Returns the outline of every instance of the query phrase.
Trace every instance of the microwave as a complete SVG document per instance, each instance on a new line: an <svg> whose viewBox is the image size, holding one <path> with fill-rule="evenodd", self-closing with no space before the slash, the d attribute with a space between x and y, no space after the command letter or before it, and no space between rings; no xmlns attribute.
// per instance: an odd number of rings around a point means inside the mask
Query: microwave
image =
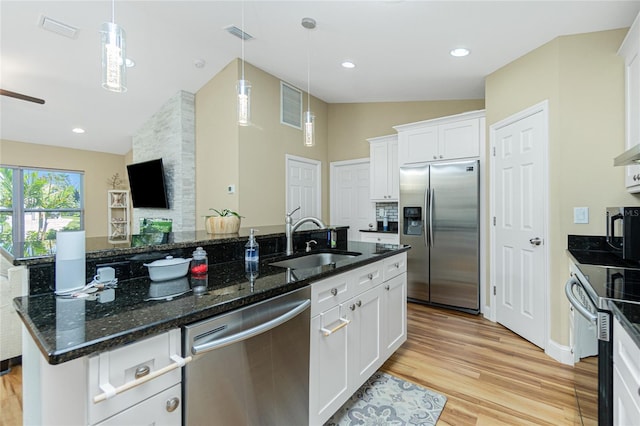
<svg viewBox="0 0 640 426"><path fill-rule="evenodd" d="M606 210L606 241L613 250L625 260L631 260L640 261L640 207L608 207Z"/></svg>

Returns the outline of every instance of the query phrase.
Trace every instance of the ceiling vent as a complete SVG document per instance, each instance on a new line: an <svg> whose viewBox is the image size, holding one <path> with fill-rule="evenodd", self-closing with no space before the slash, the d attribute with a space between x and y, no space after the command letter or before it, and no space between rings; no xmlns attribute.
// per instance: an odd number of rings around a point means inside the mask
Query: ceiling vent
<svg viewBox="0 0 640 426"><path fill-rule="evenodd" d="M74 27L55 20L43 15L40 19L39 26L44 29L66 37L74 39L77 38L78 29Z"/></svg>
<svg viewBox="0 0 640 426"><path fill-rule="evenodd" d="M254 37L237 27L237 26L232 25L230 26L224 27L224 31L225 30L229 33L245 41L248 41L253 39Z"/></svg>

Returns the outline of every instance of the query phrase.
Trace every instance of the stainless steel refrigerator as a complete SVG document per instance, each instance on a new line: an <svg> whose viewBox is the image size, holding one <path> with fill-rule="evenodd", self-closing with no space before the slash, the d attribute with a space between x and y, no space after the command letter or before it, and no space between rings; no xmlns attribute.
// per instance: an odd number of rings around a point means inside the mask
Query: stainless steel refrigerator
<svg viewBox="0 0 640 426"><path fill-rule="evenodd" d="M479 313L479 249L480 245L479 224L479 161L474 160L400 167L400 241L413 247L408 253L407 267L408 277L408 300L442 305L474 313Z"/></svg>

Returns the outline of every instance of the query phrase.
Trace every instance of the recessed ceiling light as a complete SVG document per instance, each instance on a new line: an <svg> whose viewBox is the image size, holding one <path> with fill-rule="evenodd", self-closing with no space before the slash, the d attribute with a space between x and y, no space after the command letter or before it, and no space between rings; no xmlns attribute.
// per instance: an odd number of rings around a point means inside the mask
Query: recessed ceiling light
<svg viewBox="0 0 640 426"><path fill-rule="evenodd" d="M355 68L356 65L353 62L349 61L345 61L341 63L341 66L344 68L350 69Z"/></svg>
<svg viewBox="0 0 640 426"><path fill-rule="evenodd" d="M455 57L462 57L466 56L470 54L470 50L465 48L455 48L450 51L450 54Z"/></svg>
<svg viewBox="0 0 640 426"><path fill-rule="evenodd" d="M81 134L85 133L85 130L81 128L73 128L72 131L73 132L77 134Z"/></svg>

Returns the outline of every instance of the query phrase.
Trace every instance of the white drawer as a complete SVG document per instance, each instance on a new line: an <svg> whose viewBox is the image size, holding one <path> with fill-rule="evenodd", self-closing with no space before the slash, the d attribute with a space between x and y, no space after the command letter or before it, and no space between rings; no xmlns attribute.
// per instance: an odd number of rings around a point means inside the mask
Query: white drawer
<svg viewBox="0 0 640 426"><path fill-rule="evenodd" d="M353 276L354 288L353 295L357 295L382 283L383 279L383 262L377 262L359 268L351 272L352 278Z"/></svg>
<svg viewBox="0 0 640 426"><path fill-rule="evenodd" d="M384 262L383 277L383 281L386 281L399 275L406 272L406 253L402 253L385 259Z"/></svg>
<svg viewBox="0 0 640 426"><path fill-rule="evenodd" d="M367 242L385 244L399 244L399 234L383 233L361 232L361 242Z"/></svg>
<svg viewBox="0 0 640 426"><path fill-rule="evenodd" d="M614 363L615 367L619 372L626 386L630 391L632 397L636 405L640 406L640 349L620 324L617 320L615 320L613 332L614 334Z"/></svg>
<svg viewBox="0 0 640 426"><path fill-rule="evenodd" d="M172 386L181 382L181 369L177 368L114 396L101 402L94 402L94 397L105 392L99 385L106 382L115 388L136 381L136 371L148 368L148 375L175 363L171 356L181 354L180 330L176 329L111 351L108 351L89 357L89 384L88 405L89 423L94 424L130 407Z"/></svg>
<svg viewBox="0 0 640 426"><path fill-rule="evenodd" d="M178 426L182 424L182 411L181 386L178 384L102 422L96 426L115 426L144 424L149 425Z"/></svg>
<svg viewBox="0 0 640 426"><path fill-rule="evenodd" d="M352 290L349 284L350 273L348 272L319 281L312 284L311 293L311 317L326 311L332 307L337 305L352 297Z"/></svg>

